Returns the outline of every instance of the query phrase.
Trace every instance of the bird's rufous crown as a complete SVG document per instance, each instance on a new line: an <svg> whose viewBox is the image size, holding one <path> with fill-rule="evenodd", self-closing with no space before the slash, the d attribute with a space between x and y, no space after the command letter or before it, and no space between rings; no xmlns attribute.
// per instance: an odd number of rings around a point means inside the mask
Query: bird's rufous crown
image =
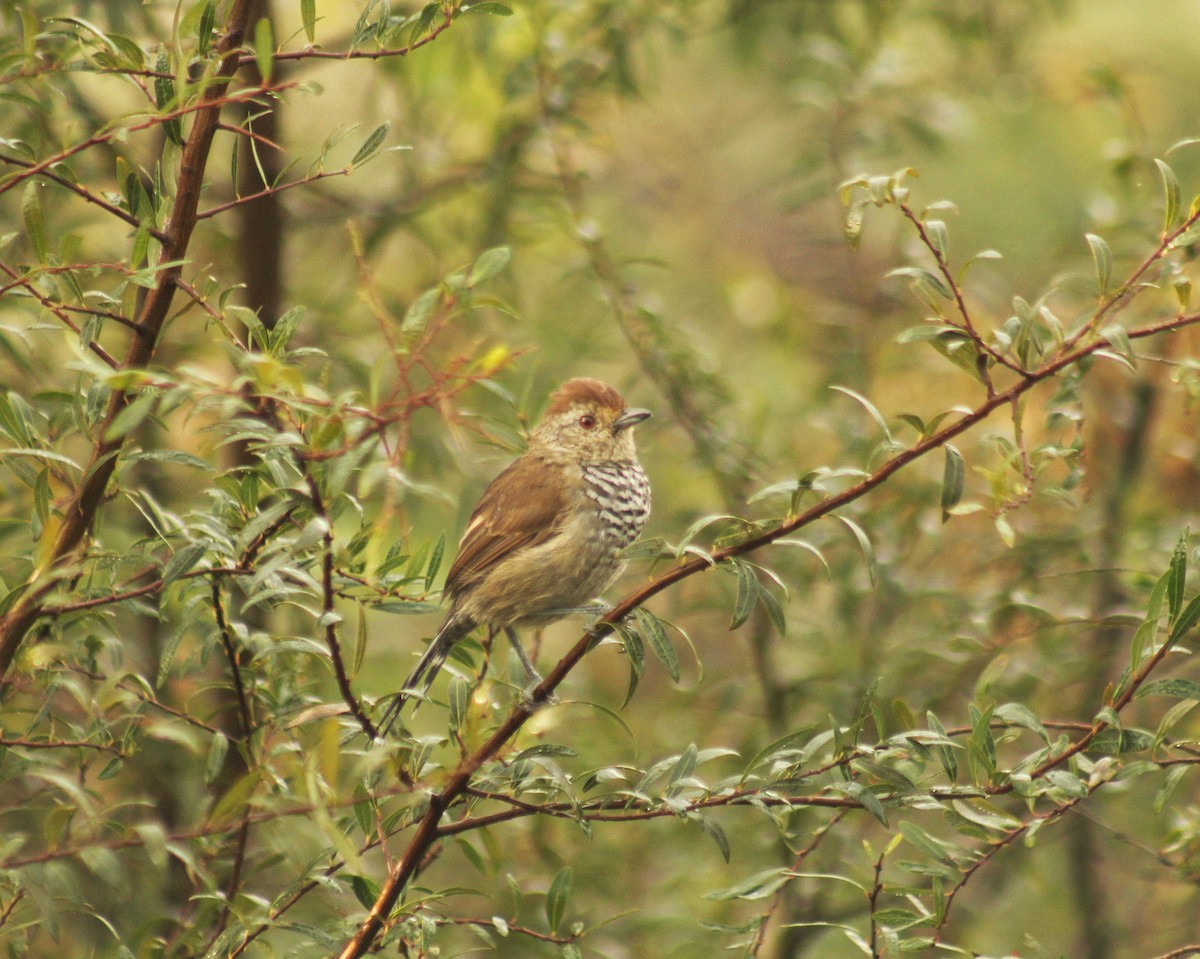
<svg viewBox="0 0 1200 959"><path fill-rule="evenodd" d="M625 411L626 405L620 393L613 387L599 380L588 378L576 378L568 381L552 394L547 414L552 416L563 412L577 405L584 405L610 409L618 413Z"/></svg>

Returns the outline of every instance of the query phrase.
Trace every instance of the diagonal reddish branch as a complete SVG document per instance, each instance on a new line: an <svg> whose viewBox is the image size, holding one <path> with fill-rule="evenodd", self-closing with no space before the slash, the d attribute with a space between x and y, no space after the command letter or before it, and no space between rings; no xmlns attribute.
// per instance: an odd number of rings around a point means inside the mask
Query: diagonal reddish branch
<svg viewBox="0 0 1200 959"><path fill-rule="evenodd" d="M695 557L671 568L615 605L593 628L612 628L644 603L673 584L726 561L756 551L867 495L901 470L981 422L997 410L1006 407L1040 383L1050 380L1108 345L1105 341L1096 341L1064 350L1035 371L1028 372L1006 389L990 394L986 401L961 418L891 458L859 482L765 532L701 557ZM440 790L430 795L428 808L403 854L380 891L367 916L341 952L338 959L356 959L366 954L384 927L403 890L415 876L428 851L442 833L439 823L446 810L469 789L475 773L486 763L494 759L522 728L537 706L547 703L553 692L595 644L595 635L584 635L530 694L531 705L516 707L486 742L462 761ZM1133 340L1200 324L1200 313L1182 315L1127 331ZM1055 758L1053 765L1066 758Z"/></svg>
<svg viewBox="0 0 1200 959"><path fill-rule="evenodd" d="M177 194L170 222L165 228L156 285L147 294L129 348L120 368L128 371L145 368L152 358L173 299L176 282L193 233L204 176L225 93L237 67L251 0L233 0L221 39L216 49L221 61L215 80L204 89L194 115L193 125L181 154ZM43 558L26 587L26 592L0 620L0 681L6 674L26 635L41 614L45 599L57 581L67 574L91 532L106 488L116 466L123 444L123 437L111 435L113 423L132 398L128 387L117 387L112 390L105 414L96 431L97 438L84 477L65 506L63 518Z"/></svg>

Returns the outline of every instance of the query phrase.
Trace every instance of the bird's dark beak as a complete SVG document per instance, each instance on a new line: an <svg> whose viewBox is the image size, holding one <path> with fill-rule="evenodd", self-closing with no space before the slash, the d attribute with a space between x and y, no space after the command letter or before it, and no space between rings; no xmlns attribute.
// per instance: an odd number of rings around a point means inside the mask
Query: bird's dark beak
<svg viewBox="0 0 1200 959"><path fill-rule="evenodd" d="M614 434L618 434L624 430L640 423L648 418L652 415L649 410L637 408L632 408L624 411L612 424L612 430Z"/></svg>

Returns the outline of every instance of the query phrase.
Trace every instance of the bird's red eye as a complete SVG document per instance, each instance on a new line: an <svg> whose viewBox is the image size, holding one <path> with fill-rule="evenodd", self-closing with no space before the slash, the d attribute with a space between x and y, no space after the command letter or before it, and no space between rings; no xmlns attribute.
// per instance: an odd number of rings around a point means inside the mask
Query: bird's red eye
<svg viewBox="0 0 1200 959"><path fill-rule="evenodd" d="M596 418L590 414L583 414L579 419L579 425L585 430L590 430L594 428L596 424Z"/></svg>

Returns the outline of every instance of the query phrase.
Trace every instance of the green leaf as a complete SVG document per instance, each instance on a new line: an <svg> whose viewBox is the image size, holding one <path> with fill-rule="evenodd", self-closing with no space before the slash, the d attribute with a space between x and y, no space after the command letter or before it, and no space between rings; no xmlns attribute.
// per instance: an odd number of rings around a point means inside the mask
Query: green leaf
<svg viewBox="0 0 1200 959"><path fill-rule="evenodd" d="M940 256L943 262L948 259L949 251L949 239L948 230L945 222L941 220L928 220L924 225L931 244Z"/></svg>
<svg viewBox="0 0 1200 959"><path fill-rule="evenodd" d="M401 325L401 331L405 333L416 333L422 331L427 324L431 315L441 299L441 289L434 287L423 292L408 308Z"/></svg>
<svg viewBox="0 0 1200 959"><path fill-rule="evenodd" d="M551 884L546 896L545 911L551 932L557 933L561 925L562 920L571 891L573 872L570 866L561 869Z"/></svg>
<svg viewBox="0 0 1200 959"><path fill-rule="evenodd" d="M409 40L410 46L428 32L440 10L440 4L436 2L431 2L426 4L419 15L415 18L414 25L410 33Z"/></svg>
<svg viewBox="0 0 1200 959"><path fill-rule="evenodd" d="M943 767L949 782L953 784L957 779L957 760L952 748L945 746L936 746L934 749ZM944 726L936 715L931 711L927 711L927 723L931 731L940 736L945 737L946 733Z"/></svg>
<svg viewBox="0 0 1200 959"><path fill-rule="evenodd" d="M1169 640L1173 643L1179 640L1182 636L1193 628L1200 619L1200 594L1197 594L1186 606L1172 625L1169 634Z"/></svg>
<svg viewBox="0 0 1200 959"><path fill-rule="evenodd" d="M1085 235L1093 256L1097 280L1098 292L1102 296L1107 293L1111 279L1112 266L1113 260L1111 251L1105 240L1098 235L1089 233Z"/></svg>
<svg viewBox="0 0 1200 959"><path fill-rule="evenodd" d="M378 899L380 892L378 884L369 878L359 875L350 876L352 889L356 898L364 908L369 909L374 907Z"/></svg>
<svg viewBox="0 0 1200 959"><path fill-rule="evenodd" d="M968 743L968 756L974 780L978 784L989 783L996 769L996 756L995 741L990 726L994 710L988 709L981 714L975 722Z"/></svg>
<svg viewBox="0 0 1200 959"><path fill-rule="evenodd" d="M425 589L430 589L443 561L445 546L445 533L443 532L433 546L430 558L426 569L425 578Z"/></svg>
<svg viewBox="0 0 1200 959"><path fill-rule="evenodd" d="M630 702L636 690L644 671L644 646L640 635L634 630L618 625L615 630L624 648L630 664L630 677L626 695L622 704L622 708Z"/></svg>
<svg viewBox="0 0 1200 959"><path fill-rule="evenodd" d="M315 40L316 7L315 0L301 0L301 14L303 26L309 44L313 44Z"/></svg>
<svg viewBox="0 0 1200 959"><path fill-rule="evenodd" d="M978 261L986 259L1002 259L1004 255L993 249L986 249L977 253L969 259L966 262L960 269L956 277L957 281L961 285L968 272Z"/></svg>
<svg viewBox="0 0 1200 959"><path fill-rule="evenodd" d="M950 509L960 501L964 490L965 482L965 464L961 453L952 445L948 443L944 447L945 456L941 497L942 522L946 522L950 517Z"/></svg>
<svg viewBox="0 0 1200 959"><path fill-rule="evenodd" d="M206 0L203 7L197 28L198 52L201 57L207 56L215 23L215 0Z"/></svg>
<svg viewBox="0 0 1200 959"><path fill-rule="evenodd" d="M170 63L165 45L160 47L155 64L155 72L162 75L156 76L154 81L156 105L161 112L176 108L174 80L170 75ZM165 133L170 142L178 146L183 146L180 121L177 116L164 121L163 125Z"/></svg>
<svg viewBox="0 0 1200 959"><path fill-rule="evenodd" d="M847 395L862 405L875 421L883 433L885 438L889 442L893 442L893 438L885 420L879 410L864 396L851 389L833 384L830 389Z"/></svg>
<svg viewBox="0 0 1200 959"><path fill-rule="evenodd" d="M1019 703L1008 703L998 706L994 711L994 718L998 721L1026 728L1034 732L1045 742L1049 745L1049 735L1043 724L1029 708Z"/></svg>
<svg viewBox="0 0 1200 959"><path fill-rule="evenodd" d="M872 814L884 827L888 826L885 809L877 796L869 789L857 781L852 781L838 784L837 789L844 792L853 799L860 803L862 807Z"/></svg>
<svg viewBox="0 0 1200 959"><path fill-rule="evenodd" d="M480 0L482 1L462 8L461 13L477 12L490 14L490 15L507 17L513 15L513 11L506 5L496 0Z"/></svg>
<svg viewBox="0 0 1200 959"><path fill-rule="evenodd" d="M1154 159L1163 183L1165 204L1163 232L1165 233L1171 230L1175 223L1180 206L1181 190L1179 182L1173 170L1162 160Z"/></svg>
<svg viewBox="0 0 1200 959"><path fill-rule="evenodd" d="M41 184L32 180L26 184L22 197L22 217L26 233L38 263L46 263L48 252L43 213L40 201Z"/></svg>
<svg viewBox="0 0 1200 959"><path fill-rule="evenodd" d="M954 865L953 846L937 838L911 820L900 820L900 834L910 843L934 861Z"/></svg>
<svg viewBox="0 0 1200 959"><path fill-rule="evenodd" d="M831 517L840 521L851 531L858 543L865 559L870 582L873 587L877 585L878 574L876 557L870 540L866 533L856 522L845 516L837 513L830 513Z"/></svg>
<svg viewBox="0 0 1200 959"><path fill-rule="evenodd" d="M951 300L953 296L952 292L942 278L927 269L919 267L899 267L888 272L884 277L906 277L912 279L917 289L928 288L944 299Z"/></svg>
<svg viewBox="0 0 1200 959"><path fill-rule="evenodd" d="M229 741L224 734L218 731L213 734L205 766L205 783L209 785L216 781L224 766L224 762L228 751Z"/></svg>
<svg viewBox="0 0 1200 959"><path fill-rule="evenodd" d="M1175 790L1179 782L1188 771L1190 767L1180 765L1168 770L1161 785L1156 794L1152 804L1153 813L1161 813L1170 797Z"/></svg>
<svg viewBox="0 0 1200 959"><path fill-rule="evenodd" d="M680 781L690 776L695 769L697 763L698 749L693 742L677 759L671 769L664 790L665 794L669 796L678 792L677 786Z"/></svg>
<svg viewBox="0 0 1200 959"><path fill-rule="evenodd" d="M642 637L648 641L653 652L666 669L674 682L679 683L681 673L678 658L661 620L644 608L639 607L634 612Z"/></svg>
<svg viewBox="0 0 1200 959"><path fill-rule="evenodd" d="M1161 695L1179 699L1200 701L1200 682L1192 680L1179 678L1172 678L1152 682L1140 687L1134 697L1138 699L1154 695Z"/></svg>
<svg viewBox="0 0 1200 959"><path fill-rule="evenodd" d="M749 900L764 899L774 895L778 889L790 881L794 877L789 869L777 867L759 872L726 889L704 894L703 898L710 901Z"/></svg>
<svg viewBox="0 0 1200 959"><path fill-rule="evenodd" d="M270 85L274 64L274 44L272 23L269 17L262 17L257 22L254 33L254 51L255 61L264 85Z"/></svg>
<svg viewBox="0 0 1200 959"><path fill-rule="evenodd" d="M731 565L738 578L738 591L733 615L729 626L730 630L736 629L747 621L758 600L759 594L758 586L753 568L743 563L735 562Z"/></svg>
<svg viewBox="0 0 1200 959"><path fill-rule="evenodd" d="M472 288L482 282L494 276L504 269L511 259L511 249L506 246L500 246L488 250L481 254L475 261L467 275L466 286Z"/></svg>
<svg viewBox="0 0 1200 959"><path fill-rule="evenodd" d="M705 831L716 843L725 862L729 864L731 851L729 841L723 827L710 816L702 813L696 815L696 820Z"/></svg>
<svg viewBox="0 0 1200 959"><path fill-rule="evenodd" d="M350 162L350 166L354 167L364 163L375 155L379 150L390 129L390 121L386 121L375 128L363 143Z"/></svg>
<svg viewBox="0 0 1200 959"><path fill-rule="evenodd" d="M461 676L455 676L449 684L447 693L449 708L449 722L451 730L458 730L462 729L469 707L472 683Z"/></svg>
<svg viewBox="0 0 1200 959"><path fill-rule="evenodd" d="M1167 576L1168 622L1173 625L1182 607L1187 565L1187 549L1190 531L1185 530L1176 544L1169 566Z"/></svg>
<svg viewBox="0 0 1200 959"><path fill-rule="evenodd" d="M208 547L203 543L190 543L175 553L165 567L162 576L164 588L194 567L204 555Z"/></svg>
<svg viewBox="0 0 1200 959"><path fill-rule="evenodd" d="M120 439L135 429L146 419L151 415L159 397L152 393L146 393L137 397L123 408L117 415L104 435L106 440Z"/></svg>
<svg viewBox="0 0 1200 959"><path fill-rule="evenodd" d="M1126 361L1127 365L1131 368L1135 367L1137 358L1130 338L1127 331L1118 324L1110 324L1099 330L1099 336L1111 345L1120 357Z"/></svg>

